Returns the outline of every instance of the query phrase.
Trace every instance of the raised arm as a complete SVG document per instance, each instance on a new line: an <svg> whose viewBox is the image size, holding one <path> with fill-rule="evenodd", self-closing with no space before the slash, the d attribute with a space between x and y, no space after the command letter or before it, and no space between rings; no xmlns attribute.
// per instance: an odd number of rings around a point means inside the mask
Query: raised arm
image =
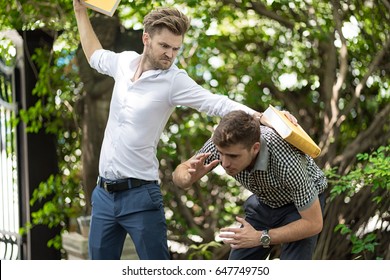
<svg viewBox="0 0 390 280"><path fill-rule="evenodd" d="M82 4L81 4L80 0L73 0L74 10L78 28L80 37L81 44L85 55L88 61L89 62L92 55L95 51L103 48L97 37L93 29L87 13L87 8Z"/></svg>
<svg viewBox="0 0 390 280"><path fill-rule="evenodd" d="M174 184L184 189L188 189L191 185L197 181L219 164L219 160L215 160L210 163L205 165L205 161L210 154L211 153L203 153L196 155L184 162L177 166L173 174L173 180Z"/></svg>

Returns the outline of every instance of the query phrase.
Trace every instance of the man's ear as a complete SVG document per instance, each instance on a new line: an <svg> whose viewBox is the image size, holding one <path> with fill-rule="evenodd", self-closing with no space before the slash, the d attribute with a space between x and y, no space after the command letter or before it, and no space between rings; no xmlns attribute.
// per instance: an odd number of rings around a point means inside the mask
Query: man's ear
<svg viewBox="0 0 390 280"><path fill-rule="evenodd" d="M149 33L143 33L142 40L144 45L148 45L150 42L150 37Z"/></svg>
<svg viewBox="0 0 390 280"><path fill-rule="evenodd" d="M254 143L254 145L252 147L252 149L255 155L256 154L260 151L260 142L258 142Z"/></svg>

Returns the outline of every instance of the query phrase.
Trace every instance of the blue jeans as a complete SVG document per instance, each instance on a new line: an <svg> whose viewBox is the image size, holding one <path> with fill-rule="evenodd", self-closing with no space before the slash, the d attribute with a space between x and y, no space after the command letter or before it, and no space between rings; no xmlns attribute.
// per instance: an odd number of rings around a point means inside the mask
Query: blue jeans
<svg viewBox="0 0 390 280"><path fill-rule="evenodd" d="M253 195L247 199L244 205L246 217L244 218L257 230L271 229L286 225L301 218L301 217L294 204L289 204L279 208L271 208L258 200L257 196ZM281 252L280 259L285 260L311 260L317 241L318 234L316 235L305 239L281 245ZM238 260L251 260L266 259L271 251L272 247L264 248L261 246L256 247L241 249L232 249L229 259ZM322 212L324 211L324 194L320 194L319 196Z"/></svg>
<svg viewBox="0 0 390 280"><path fill-rule="evenodd" d="M107 192L104 188L97 186L92 193L92 208L91 225L89 239L89 256L91 259L108 260L118 260L121 256L126 235L129 234L133 241L138 255L141 260L165 260L170 259L170 256L167 244L167 229L163 205L163 201L161 191L158 184L151 183L135 188L118 192Z"/></svg>

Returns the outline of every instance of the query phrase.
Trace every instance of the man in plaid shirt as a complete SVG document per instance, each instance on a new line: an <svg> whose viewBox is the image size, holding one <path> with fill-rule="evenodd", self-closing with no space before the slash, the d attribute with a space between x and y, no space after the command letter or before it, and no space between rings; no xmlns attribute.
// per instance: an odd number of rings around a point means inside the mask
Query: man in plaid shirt
<svg viewBox="0 0 390 280"><path fill-rule="evenodd" d="M324 174L316 164L313 159L285 141L271 128L259 125L259 121L243 111L233 111L223 117L213 135L193 157L179 165L174 172L173 177L174 183L183 188L188 188L220 163L227 173L232 176L246 188L253 193L245 203L245 219L237 216L236 220L243 225L239 228L222 228L220 236L232 248L229 259L266 259L273 245L281 244L281 259L311 259L316 245L318 234L322 231L323 223L324 191L328 185Z"/></svg>

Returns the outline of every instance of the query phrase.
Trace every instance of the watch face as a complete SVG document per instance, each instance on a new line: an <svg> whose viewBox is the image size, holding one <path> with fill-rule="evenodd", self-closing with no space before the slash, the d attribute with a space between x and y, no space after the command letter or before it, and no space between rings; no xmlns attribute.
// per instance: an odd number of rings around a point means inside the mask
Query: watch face
<svg viewBox="0 0 390 280"><path fill-rule="evenodd" d="M270 241L270 237L268 236L262 236L261 239L261 243L264 245L269 245Z"/></svg>

